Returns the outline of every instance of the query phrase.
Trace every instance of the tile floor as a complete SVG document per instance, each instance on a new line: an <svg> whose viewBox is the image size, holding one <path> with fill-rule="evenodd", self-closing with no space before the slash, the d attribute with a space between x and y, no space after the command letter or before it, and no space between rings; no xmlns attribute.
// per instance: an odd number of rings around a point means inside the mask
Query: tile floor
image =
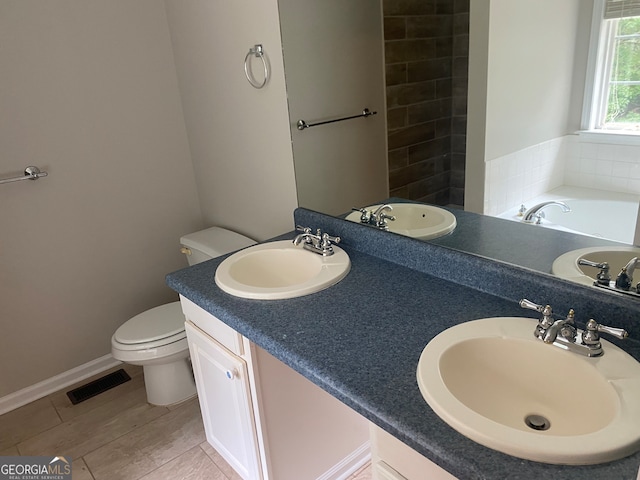
<svg viewBox="0 0 640 480"><path fill-rule="evenodd" d="M70 387L0 416L0 456L13 455L64 455L73 457L73 480L79 480L175 480L179 479L200 480L240 480L240 478L216 451L206 442L197 398L169 408L153 406L147 403L141 366L122 366L131 377L130 381L74 406L64 393L76 386ZM372 480L371 467L366 466L350 478L350 480Z"/></svg>

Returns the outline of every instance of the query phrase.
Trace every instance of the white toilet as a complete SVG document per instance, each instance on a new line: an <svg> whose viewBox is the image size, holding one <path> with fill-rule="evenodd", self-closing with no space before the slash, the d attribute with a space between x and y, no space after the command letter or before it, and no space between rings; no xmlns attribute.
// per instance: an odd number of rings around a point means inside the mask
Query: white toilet
<svg viewBox="0 0 640 480"><path fill-rule="evenodd" d="M184 325L185 320L179 301L153 308L133 317L118 328L112 338L112 354L114 358L126 363L143 366L144 377L148 402L155 405L169 405L181 402L195 395L196 389L189 361L189 350ZM218 227L213 227L181 237L182 252L186 254L190 266L230 252L255 244L256 242L240 234Z"/></svg>

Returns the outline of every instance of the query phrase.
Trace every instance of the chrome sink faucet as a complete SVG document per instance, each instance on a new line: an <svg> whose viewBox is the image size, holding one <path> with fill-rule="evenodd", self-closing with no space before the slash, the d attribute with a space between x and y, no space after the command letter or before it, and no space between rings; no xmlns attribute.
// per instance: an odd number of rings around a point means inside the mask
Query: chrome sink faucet
<svg viewBox="0 0 640 480"><path fill-rule="evenodd" d="M549 327L540 334L544 343L551 344L555 342L559 334L568 341L573 342L575 338L577 330L574 321L575 313L573 309L570 309L566 319L561 319L557 320Z"/></svg>
<svg viewBox="0 0 640 480"><path fill-rule="evenodd" d="M596 283L602 285L609 286L611 278L609 271L610 267L608 262L600 262L602 263L593 262L582 258L578 260L578 265L588 266L600 269L596 277Z"/></svg>
<svg viewBox="0 0 640 480"><path fill-rule="evenodd" d="M361 212L360 223L371 225L383 230L389 230L387 220L393 221L397 220L395 216L386 214L394 209L390 204L382 204L374 211L369 211L364 208L352 208L353 211Z"/></svg>
<svg viewBox="0 0 640 480"><path fill-rule="evenodd" d="M578 260L578 265L588 266L600 269L596 277L595 286L601 287L636 296L640 295L640 291L638 291L639 284L633 287L633 278L634 272L640 262L639 257L633 257L623 268L613 282L609 273L610 267L607 261L599 263L587 260L582 258Z"/></svg>
<svg viewBox="0 0 640 480"><path fill-rule="evenodd" d="M543 210L548 207L554 205L560 207L564 213L571 212L571 208L564 202L560 201L546 201L534 206L525 212L523 217L522 222L529 223L540 224L542 220L545 216Z"/></svg>
<svg viewBox="0 0 640 480"><path fill-rule="evenodd" d="M572 308L565 319L554 320L552 316L552 309L550 305L539 305L523 298L519 303L522 308L530 309L543 314L539 321L533 334L547 344L551 344L560 348L589 357L602 356L604 352L600 340L600 333L606 333L620 339L628 338L628 332L623 329L610 327L598 324L595 320L591 319L587 322L585 330L577 329L574 321L575 313Z"/></svg>
<svg viewBox="0 0 640 480"><path fill-rule="evenodd" d="M296 246L303 242L303 248L323 256L330 256L334 254L334 251L332 245L341 242L341 237L331 236L326 233L322 233L321 229L317 229L315 234L311 233L312 229L309 227L304 227L296 225L296 231L302 232L293 239L293 244Z"/></svg>

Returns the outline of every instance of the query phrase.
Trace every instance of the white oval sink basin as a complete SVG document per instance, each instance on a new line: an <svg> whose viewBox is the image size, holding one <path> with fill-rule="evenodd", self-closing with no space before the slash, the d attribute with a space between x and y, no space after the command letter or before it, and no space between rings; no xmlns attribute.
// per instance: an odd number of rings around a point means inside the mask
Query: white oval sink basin
<svg viewBox="0 0 640 480"><path fill-rule="evenodd" d="M596 268L577 264L579 260L583 259L599 263L605 262L609 263L610 268L609 272L613 281L624 266L634 257L640 257L640 248L629 246L623 246L619 247L611 246L605 246L601 247L592 247L574 250L566 253L556 258L552 265L552 274L562 278L586 285L593 285L597 274L600 271Z"/></svg>
<svg viewBox="0 0 640 480"><path fill-rule="evenodd" d="M346 276L350 269L350 261L346 252L337 246L333 246L334 254L326 257L304 249L302 245L295 246L290 239L256 245L237 252L226 259L216 269L215 282L223 291L238 297L253 299L272 300L293 298L317 292L336 284Z"/></svg>
<svg viewBox="0 0 640 480"><path fill-rule="evenodd" d="M453 231L456 226L456 217L450 212L441 208L429 205L410 203L390 203L389 205L394 209L387 214L395 216L396 221L388 221L389 231L414 238L425 240L437 238ZM347 220L360 223L361 212L353 212L346 217ZM379 208L382 204L366 206L365 209L372 212Z"/></svg>
<svg viewBox="0 0 640 480"><path fill-rule="evenodd" d="M423 350L417 369L417 380L422 395L438 416L463 435L487 447L524 459L555 464L597 464L621 458L640 449L640 363L613 344L602 339L604 356L590 358L543 343L533 333L538 321L529 318L511 317L497 317L463 323L448 329L435 337Z"/></svg>

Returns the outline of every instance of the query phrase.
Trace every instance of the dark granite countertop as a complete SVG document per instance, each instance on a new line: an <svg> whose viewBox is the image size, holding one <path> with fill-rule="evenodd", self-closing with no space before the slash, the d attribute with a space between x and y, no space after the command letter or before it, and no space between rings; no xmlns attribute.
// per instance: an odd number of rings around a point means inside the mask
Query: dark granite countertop
<svg viewBox="0 0 640 480"><path fill-rule="evenodd" d="M167 282L174 289L397 438L461 479L531 479L535 478L590 479L636 479L640 462L640 453L606 464L591 466L557 466L523 460L483 447L453 430L432 411L421 395L416 382L416 368L420 354L429 340L446 328L473 319L497 316L535 317L535 313L520 309L516 300L526 297L538 303L551 303L558 314L574 307L578 321L583 316L608 319L606 323L626 328L638 339L640 331L638 303L520 268L383 232L302 209L296 209L295 223L322 229L343 238L341 245L350 256L352 263L350 274L337 285L312 295L282 301L260 301L235 298L221 291L214 283L215 270L222 257L168 275ZM620 345L640 360L640 342L631 340Z"/></svg>
<svg viewBox="0 0 640 480"><path fill-rule="evenodd" d="M438 245L535 270L544 273L550 273L554 261L558 256L573 250L590 247L607 246L625 246L625 244L591 236L577 234L480 214L447 207L438 206L456 215L457 226L453 232L438 238L425 240L429 243ZM378 203L422 203L400 198L392 197ZM346 217L348 213L340 216Z"/></svg>
<svg viewBox="0 0 640 480"><path fill-rule="evenodd" d="M624 246L625 244L604 239L516 222L509 220L462 211L448 209L457 216L458 227L450 234L436 239L428 240L432 243L517 265L545 273L550 273L553 262L559 256L570 251L588 247L611 246Z"/></svg>

